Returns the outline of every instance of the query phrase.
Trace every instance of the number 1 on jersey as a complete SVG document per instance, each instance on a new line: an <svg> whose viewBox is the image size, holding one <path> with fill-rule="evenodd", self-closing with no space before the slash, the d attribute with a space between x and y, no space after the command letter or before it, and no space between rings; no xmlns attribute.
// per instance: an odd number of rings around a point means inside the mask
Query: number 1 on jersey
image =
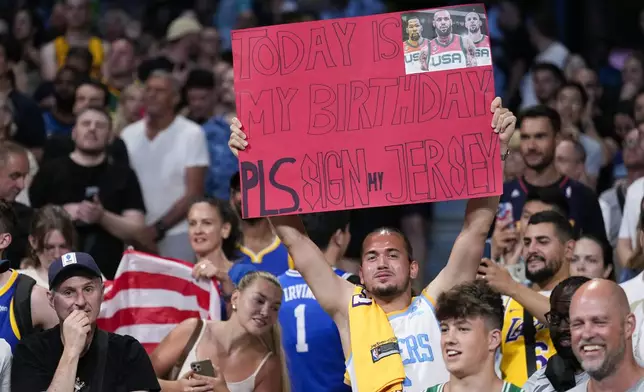
<svg viewBox="0 0 644 392"><path fill-rule="evenodd" d="M296 351L301 353L308 352L308 345L306 342L305 312L306 305L304 304L299 304L294 310L294 316L296 320L296 337L297 341L296 346Z"/></svg>

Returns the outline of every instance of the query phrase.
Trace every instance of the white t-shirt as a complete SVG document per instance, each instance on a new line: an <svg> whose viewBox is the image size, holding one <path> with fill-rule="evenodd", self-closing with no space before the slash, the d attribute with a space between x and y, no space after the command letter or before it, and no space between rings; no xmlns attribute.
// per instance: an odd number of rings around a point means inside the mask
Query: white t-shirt
<svg viewBox="0 0 644 392"><path fill-rule="evenodd" d="M626 294L630 305L631 311L636 317L636 327L632 338L634 355L639 365L644 367L644 341L642 340L644 324L644 271L635 277L627 281L620 284L620 285Z"/></svg>
<svg viewBox="0 0 644 392"><path fill-rule="evenodd" d="M3 339L0 339L0 392L11 392L11 373L12 353L10 345Z"/></svg>
<svg viewBox="0 0 644 392"><path fill-rule="evenodd" d="M582 145L586 154L585 167L586 172L589 176L598 177L601 169L602 155L602 149L601 144L594 139L589 136L585 134L579 134L579 141Z"/></svg>
<svg viewBox="0 0 644 392"><path fill-rule="evenodd" d="M550 46L536 56L534 63L551 63L563 70L570 53L568 49L564 45L559 42L553 42ZM521 84L521 96L522 98L521 109L523 109L539 104L534 89L532 72L528 72L524 77Z"/></svg>
<svg viewBox="0 0 644 392"><path fill-rule="evenodd" d="M637 228L639 220L641 207L641 202L644 195L644 178L640 178L632 183L629 187L626 194L623 215L619 233L619 239L631 239L632 248L635 249L637 242Z"/></svg>
<svg viewBox="0 0 644 392"><path fill-rule="evenodd" d="M644 378L639 380L637 384L625 391L626 392L644 392ZM589 380L587 380L581 384L579 384L574 388L569 390L568 392L587 392L588 390L588 384Z"/></svg>
<svg viewBox="0 0 644 392"><path fill-rule="evenodd" d="M30 206L30 201L28 193L31 184L34 176L35 176L39 169L38 161L37 160L31 151L27 150L27 154L29 165L29 173L25 180L25 186L23 190L18 194L15 200L27 206Z"/></svg>
<svg viewBox="0 0 644 392"><path fill-rule="evenodd" d="M145 119L135 122L124 129L121 136L127 148L131 166L137 175L141 188L146 209L146 224L153 224L166 214L175 202L186 194L185 173L187 168L196 167L208 167L210 163L205 133L199 125L181 116L177 116L167 129L162 131L152 140L148 139L145 131L146 123ZM168 235L186 233L188 229L188 223L184 220L167 231Z"/></svg>
<svg viewBox="0 0 644 392"><path fill-rule="evenodd" d="M617 245L617 241L623 216L617 192L617 187L613 187L603 192L599 198L599 202L607 234L607 237L610 243L613 248Z"/></svg>

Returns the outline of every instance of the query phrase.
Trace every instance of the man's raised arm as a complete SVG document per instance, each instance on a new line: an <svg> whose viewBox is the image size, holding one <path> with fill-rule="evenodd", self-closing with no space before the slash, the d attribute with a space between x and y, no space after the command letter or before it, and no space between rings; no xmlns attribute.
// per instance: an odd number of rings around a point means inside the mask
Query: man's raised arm
<svg viewBox="0 0 644 392"><path fill-rule="evenodd" d="M270 217L269 220L275 232L287 249L292 258L296 268L306 281L317 300L327 313L334 317L340 314L346 314L353 292L354 286L350 283L336 274L326 260L322 252L309 238L300 217L296 215ZM236 156L239 150L244 150L247 145L246 136L241 130L242 126L238 119L234 117L231 127L231 136L228 145Z"/></svg>
<svg viewBox="0 0 644 392"><path fill-rule="evenodd" d="M472 67L477 65L476 52L476 47L472 40L468 37L466 36L462 36L465 51L466 59L466 64L468 67Z"/></svg>
<svg viewBox="0 0 644 392"><path fill-rule="evenodd" d="M429 296L435 299L443 292L460 283L472 280L476 277L476 273L481 260L488 232L494 220L498 207L500 196L487 197L470 199L467 204L463 227L454 244L446 266L433 281L429 283L426 289ZM502 158L502 170L504 165L505 155L508 150L508 143L515 129L516 119L512 112L502 107L501 99L497 97L492 103L491 110L493 112L492 127L499 133Z"/></svg>

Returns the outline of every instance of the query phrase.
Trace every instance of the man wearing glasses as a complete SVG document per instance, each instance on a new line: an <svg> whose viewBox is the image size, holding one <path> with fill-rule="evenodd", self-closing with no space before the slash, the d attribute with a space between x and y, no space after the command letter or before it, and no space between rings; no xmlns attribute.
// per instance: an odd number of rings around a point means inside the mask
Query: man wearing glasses
<svg viewBox="0 0 644 392"><path fill-rule="evenodd" d="M523 387L524 392L553 392L566 391L586 381L589 377L587 373L583 371L579 362L575 356L571 347L569 310L572 297L578 288L590 279L584 277L576 276L567 278L558 284L553 290L550 297L550 304L551 310L545 315L552 341L557 353L549 358L547 365L538 370L531 376Z"/></svg>

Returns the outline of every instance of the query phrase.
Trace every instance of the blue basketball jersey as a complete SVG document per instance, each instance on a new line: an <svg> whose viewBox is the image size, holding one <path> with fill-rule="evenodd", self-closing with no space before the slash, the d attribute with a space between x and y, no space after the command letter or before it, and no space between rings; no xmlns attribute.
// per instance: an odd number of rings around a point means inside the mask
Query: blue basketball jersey
<svg viewBox="0 0 644 392"><path fill-rule="evenodd" d="M12 350L16 346L20 339L20 334L14 312L14 308L13 301L17 285L18 271L12 271L9 279L0 289L0 338L5 340L8 343Z"/></svg>
<svg viewBox="0 0 644 392"><path fill-rule="evenodd" d="M279 276L286 272L289 268L295 268L292 260L285 245L281 243L279 237L275 236L273 243L264 249L257 253L256 253L240 244L238 247L240 257L237 263L253 265L256 270L268 272L276 276Z"/></svg>
<svg viewBox="0 0 644 392"><path fill-rule="evenodd" d="M278 278L283 288L283 297L279 315L279 320L282 331L282 339L287 361L292 392L348 392L352 389L344 383L345 359L338 330L333 320L322 308L314 297L306 282L298 272L290 269ZM335 273L346 280L352 274L336 269Z"/></svg>

